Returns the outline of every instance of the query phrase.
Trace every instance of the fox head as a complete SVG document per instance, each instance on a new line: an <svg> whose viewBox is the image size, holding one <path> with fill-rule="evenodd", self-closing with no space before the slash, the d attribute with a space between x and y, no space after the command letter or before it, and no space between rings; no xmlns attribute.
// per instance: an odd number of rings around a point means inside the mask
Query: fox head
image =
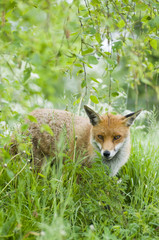
<svg viewBox="0 0 159 240"><path fill-rule="evenodd" d="M92 125L91 134L91 143L97 151L101 153L102 157L107 161L111 160L120 150L125 142L129 140L130 130L129 128L137 116L140 114L141 110L129 114L125 116L108 114L100 116L100 115L87 106L85 104L84 108L89 118Z"/></svg>

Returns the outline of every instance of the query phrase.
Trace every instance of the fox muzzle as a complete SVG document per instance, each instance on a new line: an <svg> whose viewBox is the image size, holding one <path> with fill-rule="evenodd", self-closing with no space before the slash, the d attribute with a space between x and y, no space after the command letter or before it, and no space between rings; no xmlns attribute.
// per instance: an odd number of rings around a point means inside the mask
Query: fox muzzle
<svg viewBox="0 0 159 240"><path fill-rule="evenodd" d="M103 152L103 156L107 158L111 157L110 156L110 151L107 150Z"/></svg>

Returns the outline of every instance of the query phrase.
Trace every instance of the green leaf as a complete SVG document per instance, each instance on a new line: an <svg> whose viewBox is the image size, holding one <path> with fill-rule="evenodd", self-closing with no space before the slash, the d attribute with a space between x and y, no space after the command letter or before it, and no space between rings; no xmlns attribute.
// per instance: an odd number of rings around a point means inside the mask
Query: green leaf
<svg viewBox="0 0 159 240"><path fill-rule="evenodd" d="M91 77L91 80L95 81L93 82L99 83L99 81L93 77Z"/></svg>
<svg viewBox="0 0 159 240"><path fill-rule="evenodd" d="M29 124L22 124L21 127L21 131L23 132L27 130L29 126Z"/></svg>
<svg viewBox="0 0 159 240"><path fill-rule="evenodd" d="M91 88L94 89L96 93L98 93L97 89L94 87Z"/></svg>
<svg viewBox="0 0 159 240"><path fill-rule="evenodd" d="M90 68L94 68L87 62L85 64Z"/></svg>
<svg viewBox="0 0 159 240"><path fill-rule="evenodd" d="M159 26L159 16L154 17L156 18L151 19L148 23L149 24L151 28L158 28Z"/></svg>
<svg viewBox="0 0 159 240"><path fill-rule="evenodd" d="M87 83L86 84L86 80L83 80L81 84L82 89L83 88L86 87Z"/></svg>
<svg viewBox="0 0 159 240"><path fill-rule="evenodd" d="M117 92L112 92L111 96L112 95L114 97L120 96L119 95L119 93Z"/></svg>
<svg viewBox="0 0 159 240"><path fill-rule="evenodd" d="M148 79L144 78L142 78L141 81L142 82L146 84L146 85L150 85L151 87L152 84Z"/></svg>
<svg viewBox="0 0 159 240"><path fill-rule="evenodd" d="M82 64L79 63L75 63L74 66L78 67L82 67Z"/></svg>
<svg viewBox="0 0 159 240"><path fill-rule="evenodd" d="M121 49L123 44L122 41L117 41L115 43L114 41L112 48L114 49L112 50L117 50Z"/></svg>
<svg viewBox="0 0 159 240"><path fill-rule="evenodd" d="M152 39L151 41L150 39L150 44L152 48L157 49L157 40L156 39Z"/></svg>
<svg viewBox="0 0 159 240"><path fill-rule="evenodd" d="M38 173L39 176L43 178L46 178L46 176L42 175L44 174Z"/></svg>
<svg viewBox="0 0 159 240"><path fill-rule="evenodd" d="M95 37L98 43L102 42L101 41L101 37L99 33L97 33L96 32Z"/></svg>
<svg viewBox="0 0 159 240"><path fill-rule="evenodd" d="M10 170L7 168L6 167L6 171L9 178L12 179L14 177L14 173Z"/></svg>
<svg viewBox="0 0 159 240"><path fill-rule="evenodd" d="M32 122L33 122L37 123L37 119L33 116L32 115L28 115L27 118Z"/></svg>
<svg viewBox="0 0 159 240"><path fill-rule="evenodd" d="M48 124L42 124L40 129L42 133L43 132L45 132L43 131L48 132L52 137L54 135L52 130Z"/></svg>
<svg viewBox="0 0 159 240"><path fill-rule="evenodd" d="M109 56L111 56L111 53L109 52L105 52L103 53Z"/></svg>
<svg viewBox="0 0 159 240"><path fill-rule="evenodd" d="M140 0L138 4L138 0L136 3L136 10L139 11L146 11L147 9L147 4L143 3L142 4Z"/></svg>
<svg viewBox="0 0 159 240"><path fill-rule="evenodd" d="M34 64L38 66L42 64L42 60L40 54L36 53L34 53L31 58L32 65L33 64Z"/></svg>
<svg viewBox="0 0 159 240"><path fill-rule="evenodd" d="M31 73L32 69L29 67L30 68L26 68L24 71L24 81L25 81L29 78L30 78Z"/></svg>
<svg viewBox="0 0 159 240"><path fill-rule="evenodd" d="M115 63L115 61L114 60L110 58L106 58L107 63L111 65L114 65Z"/></svg>
<svg viewBox="0 0 159 240"><path fill-rule="evenodd" d="M88 27L86 30L87 35L88 34L92 34L92 35L96 33L96 29L93 27Z"/></svg>
<svg viewBox="0 0 159 240"><path fill-rule="evenodd" d="M91 94L90 98L93 103L98 104L99 102L98 98L96 96L92 95Z"/></svg>
<svg viewBox="0 0 159 240"><path fill-rule="evenodd" d="M117 25L119 28L123 28L125 25L125 21L123 19L119 21Z"/></svg>
<svg viewBox="0 0 159 240"><path fill-rule="evenodd" d="M91 64L95 65L98 64L98 61L96 57L94 56L88 56L88 63Z"/></svg>
<svg viewBox="0 0 159 240"><path fill-rule="evenodd" d="M144 16L141 20L142 22L146 23L152 19L149 15Z"/></svg>
<svg viewBox="0 0 159 240"><path fill-rule="evenodd" d="M85 55L93 52L95 50L93 48L89 48L86 50L82 51L82 55Z"/></svg>
<svg viewBox="0 0 159 240"><path fill-rule="evenodd" d="M77 76L82 73L83 73L83 69L81 69L77 72Z"/></svg>
<svg viewBox="0 0 159 240"><path fill-rule="evenodd" d="M80 99L82 98L78 98L77 100L73 102L74 107L75 105L80 103Z"/></svg>

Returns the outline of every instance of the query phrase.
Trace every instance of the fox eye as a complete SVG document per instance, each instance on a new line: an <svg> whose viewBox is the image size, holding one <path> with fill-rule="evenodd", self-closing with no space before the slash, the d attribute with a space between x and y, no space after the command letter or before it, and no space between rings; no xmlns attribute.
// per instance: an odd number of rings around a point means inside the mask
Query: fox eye
<svg viewBox="0 0 159 240"><path fill-rule="evenodd" d="M101 135L98 135L98 138L103 141L104 139L105 138Z"/></svg>
<svg viewBox="0 0 159 240"><path fill-rule="evenodd" d="M121 138L121 136L119 135L115 136L114 136L113 140L117 140Z"/></svg>

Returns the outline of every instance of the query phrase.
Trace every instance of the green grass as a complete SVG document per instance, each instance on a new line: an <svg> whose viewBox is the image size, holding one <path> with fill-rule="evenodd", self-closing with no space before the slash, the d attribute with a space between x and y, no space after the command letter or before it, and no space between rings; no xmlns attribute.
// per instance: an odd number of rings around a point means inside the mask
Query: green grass
<svg viewBox="0 0 159 240"><path fill-rule="evenodd" d="M157 134L157 128L150 128L148 132L137 129L132 131L132 146L131 155L129 161L121 170L118 177L110 178L105 174L106 170L105 166L98 160L94 163L92 168L82 168L79 160L75 163L69 160L65 165L61 164L52 168L48 164L42 173L38 174L32 171L26 157L21 155L18 159L12 158L4 149L1 155L0 178L0 239L18 240L23 239L53 240L84 239L106 239L110 240L123 239L139 239L146 240L159 239L159 134ZM62 155L59 155L59 162L62 162Z"/></svg>

